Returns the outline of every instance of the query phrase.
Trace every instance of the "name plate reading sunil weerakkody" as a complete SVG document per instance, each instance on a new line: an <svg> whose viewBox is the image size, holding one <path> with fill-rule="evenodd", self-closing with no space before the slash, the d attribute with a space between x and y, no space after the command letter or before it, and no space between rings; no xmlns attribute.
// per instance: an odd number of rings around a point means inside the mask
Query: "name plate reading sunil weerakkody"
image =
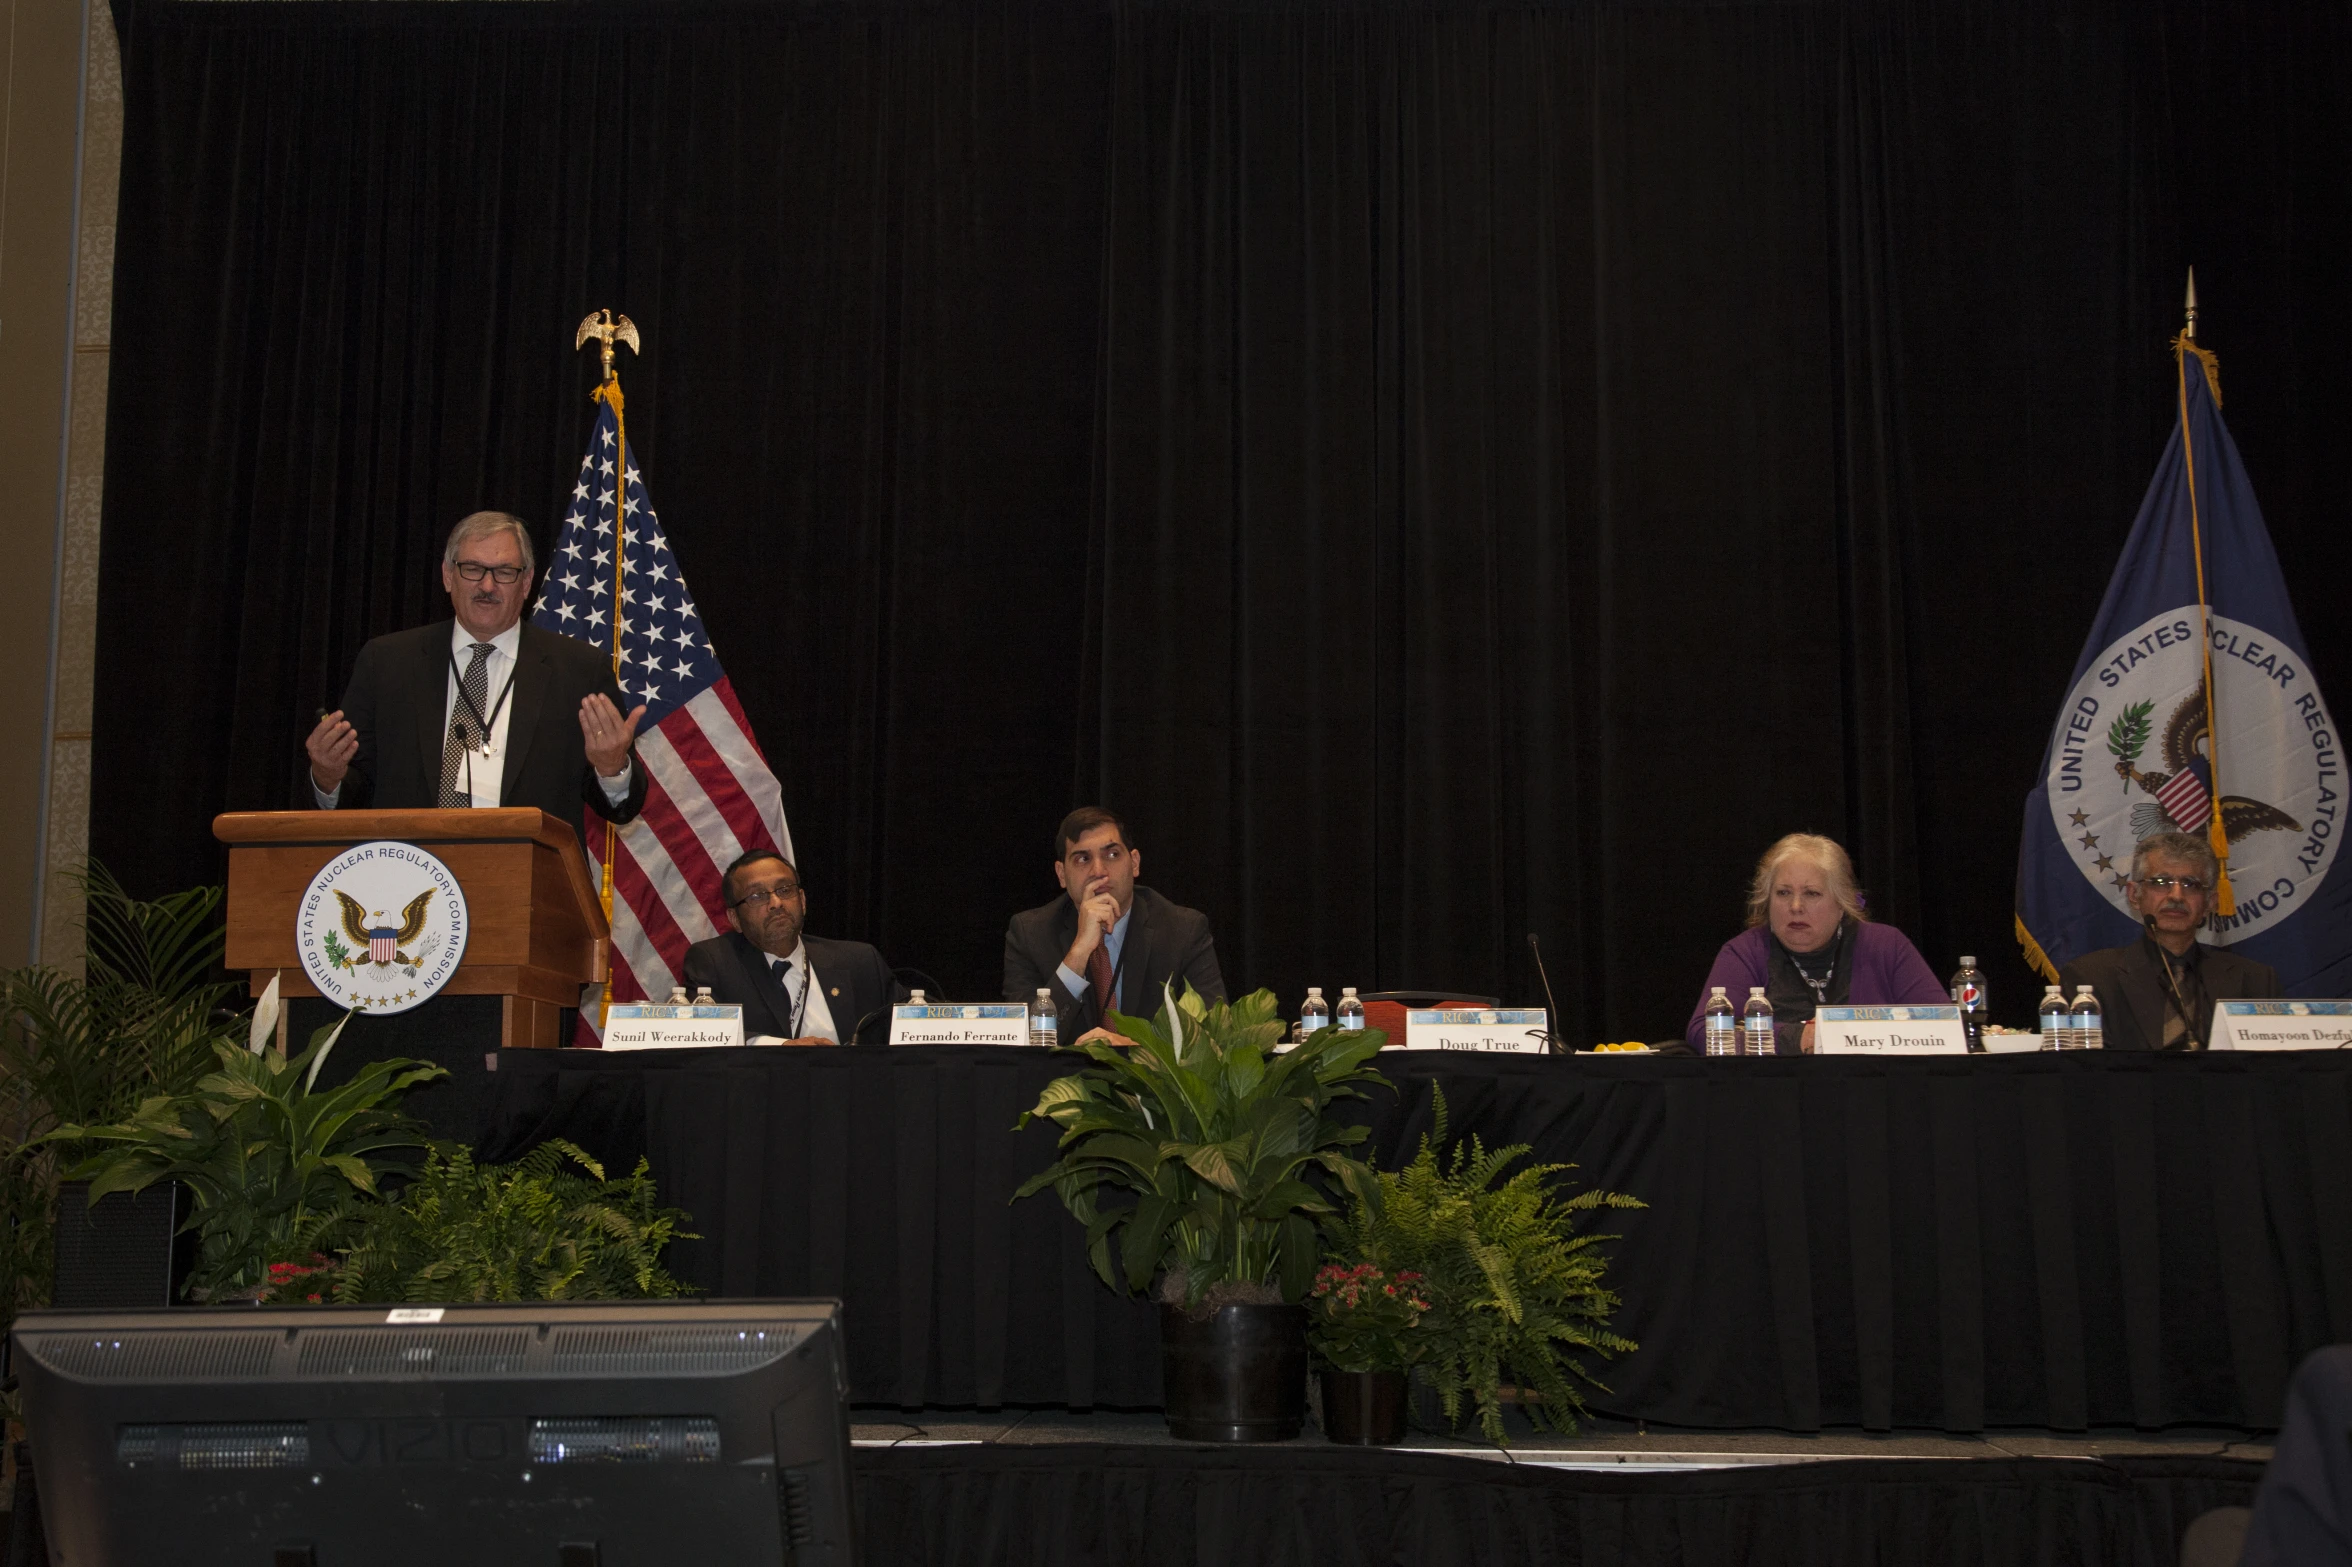
<svg viewBox="0 0 2352 1567"><path fill-rule="evenodd" d="M1028 1045L1028 1005L1021 1003L956 1004L935 1003L922 1005L904 1004L893 1007L888 1043L892 1045Z"/></svg>
<svg viewBox="0 0 2352 1567"><path fill-rule="evenodd" d="M1549 1048L1540 1035L1548 1030L1544 1009L1441 1008L1407 1010L1404 1048L1411 1050L1446 1050L1544 1054Z"/></svg>
<svg viewBox="0 0 2352 1567"><path fill-rule="evenodd" d="M1962 1055L1969 1053L1957 1004L1891 1006L1820 1006L1815 1015L1815 1054Z"/></svg>
<svg viewBox="0 0 2352 1567"><path fill-rule="evenodd" d="M683 1005L667 1003L613 1004L607 1011L602 1047L608 1050L743 1047L743 1007L736 1004Z"/></svg>
<svg viewBox="0 0 2352 1567"><path fill-rule="evenodd" d="M2242 1001L2224 1000L2216 1003L2210 1047L2215 1050L2330 1050L2352 1047L2352 1000Z"/></svg>

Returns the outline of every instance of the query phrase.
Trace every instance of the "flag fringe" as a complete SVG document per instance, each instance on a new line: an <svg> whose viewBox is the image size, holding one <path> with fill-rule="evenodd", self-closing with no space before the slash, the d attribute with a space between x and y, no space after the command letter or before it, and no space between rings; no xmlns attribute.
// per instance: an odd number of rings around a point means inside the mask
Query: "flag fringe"
<svg viewBox="0 0 2352 1567"><path fill-rule="evenodd" d="M2013 917L2016 938L2029 965L2044 976L2046 983L2056 985L2059 981L2059 974L2042 947L2031 934L2019 914Z"/></svg>
<svg viewBox="0 0 2352 1567"><path fill-rule="evenodd" d="M2175 351L2194 355L2200 363L2212 400L2217 408L2224 405L2219 377L2218 357L2215 352L2200 346L2184 333L2175 337L2172 344Z"/></svg>

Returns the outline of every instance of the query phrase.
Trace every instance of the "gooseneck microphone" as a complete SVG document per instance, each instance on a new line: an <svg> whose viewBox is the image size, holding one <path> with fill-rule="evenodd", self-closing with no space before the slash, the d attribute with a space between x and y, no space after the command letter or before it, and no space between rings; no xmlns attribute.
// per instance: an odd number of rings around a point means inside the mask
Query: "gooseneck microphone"
<svg viewBox="0 0 2352 1567"><path fill-rule="evenodd" d="M1548 1027L1544 1035L1551 1054L1563 1055L1573 1053L1560 1032L1561 1017L1541 955L1539 941L1535 932L1529 931L1526 938L1547 998L1547 1017Z"/></svg>

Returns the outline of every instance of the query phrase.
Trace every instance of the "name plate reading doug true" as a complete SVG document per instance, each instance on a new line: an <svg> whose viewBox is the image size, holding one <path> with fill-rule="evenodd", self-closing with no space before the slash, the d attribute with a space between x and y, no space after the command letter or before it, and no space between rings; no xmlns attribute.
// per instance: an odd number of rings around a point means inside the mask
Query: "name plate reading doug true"
<svg viewBox="0 0 2352 1567"><path fill-rule="evenodd" d="M2227 1000L2216 1003L2210 1048L2217 1050L2334 1050L2352 1047L2352 1000L2242 1001Z"/></svg>
<svg viewBox="0 0 2352 1567"><path fill-rule="evenodd" d="M900 1005L893 1007L889 1039L890 1045L1028 1045L1028 1006L1022 1003L940 1004Z"/></svg>
<svg viewBox="0 0 2352 1567"><path fill-rule="evenodd" d="M602 1047L608 1050L743 1047L743 1007L736 1004L681 1005L665 1003L614 1004L608 1009Z"/></svg>
<svg viewBox="0 0 2352 1567"><path fill-rule="evenodd" d="M1544 1054L1549 1048L1540 1035L1548 1029L1544 1009L1442 1008L1407 1011L1404 1048L1411 1050L1444 1050Z"/></svg>
<svg viewBox="0 0 2352 1567"><path fill-rule="evenodd" d="M1955 1004L1900 1006L1820 1006L1815 1011L1815 1054L1964 1055L1968 1053L1959 1007Z"/></svg>

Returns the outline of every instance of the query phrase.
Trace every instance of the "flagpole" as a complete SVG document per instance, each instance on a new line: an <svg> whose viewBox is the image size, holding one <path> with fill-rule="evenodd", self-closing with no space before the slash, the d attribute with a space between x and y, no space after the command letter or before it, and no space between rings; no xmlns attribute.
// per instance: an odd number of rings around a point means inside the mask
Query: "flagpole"
<svg viewBox="0 0 2352 1567"><path fill-rule="evenodd" d="M602 378L590 401L608 403L615 415L618 448L613 496L615 537L613 556L613 595L611 665L617 685L622 659L622 594L626 541L626 488L628 469L623 393L614 366L614 344L623 341L634 351L642 353L640 334L626 315L600 309L582 320L575 337L576 350L592 338L599 342ZM617 829L608 817L604 823L604 848L600 870L600 900L610 933L614 897L614 866L617 855ZM611 1002L609 966L599 1010L598 1029L601 1034Z"/></svg>
<svg viewBox="0 0 2352 1567"><path fill-rule="evenodd" d="M2186 397L2186 368L2189 356L2195 355L2216 402L2220 401L2217 380L2209 354L2195 343L2197 305L2193 267L2188 272L2184 329L2175 341L2177 397L2184 462L2191 514L2193 556L2198 590L2210 798L2207 837L2217 861L2215 913L2224 918L2235 916L2235 906L2229 871L2229 845L2222 813L2222 787L2218 767L2219 739L2213 681L2209 602L2205 576L2193 449Z"/></svg>

